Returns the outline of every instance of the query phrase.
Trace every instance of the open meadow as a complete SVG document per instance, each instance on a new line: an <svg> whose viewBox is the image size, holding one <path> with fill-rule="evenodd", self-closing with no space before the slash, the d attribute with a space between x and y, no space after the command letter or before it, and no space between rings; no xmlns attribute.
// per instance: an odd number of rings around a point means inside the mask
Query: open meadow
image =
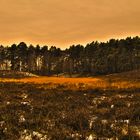
<svg viewBox="0 0 140 140"><path fill-rule="evenodd" d="M5 75L0 77L0 139L3 140L92 140L96 139L103 140L130 139L136 140L140 139L140 69L135 71L127 72L109 75L81 78L74 78L34 76L24 77L25 76L15 77L9 76L10 78L6 77Z"/></svg>

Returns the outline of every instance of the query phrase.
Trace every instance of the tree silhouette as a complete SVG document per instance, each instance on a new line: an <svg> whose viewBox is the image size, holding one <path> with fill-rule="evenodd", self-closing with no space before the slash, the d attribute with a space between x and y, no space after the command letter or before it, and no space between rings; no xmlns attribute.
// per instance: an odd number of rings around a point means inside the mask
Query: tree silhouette
<svg viewBox="0 0 140 140"><path fill-rule="evenodd" d="M140 68L140 38L137 36L133 38L129 37L125 39L116 40L111 38L108 42L100 42L95 41L88 43L85 47L79 44L70 46L70 48L63 50L54 46L49 47L45 46L42 47L38 45L35 47L32 45L27 46L24 42L19 43L18 45L14 44L9 47L0 46L0 69L3 70L8 70L8 69L20 71L26 71L43 75L48 75L55 74L66 73L72 76L72 74L87 75L106 74L126 71Z"/></svg>

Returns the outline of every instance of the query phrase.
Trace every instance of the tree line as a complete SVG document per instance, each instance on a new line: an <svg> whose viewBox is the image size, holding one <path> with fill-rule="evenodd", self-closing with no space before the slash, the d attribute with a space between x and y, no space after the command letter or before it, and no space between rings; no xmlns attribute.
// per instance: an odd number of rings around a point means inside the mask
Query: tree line
<svg viewBox="0 0 140 140"><path fill-rule="evenodd" d="M107 74L120 72L127 71L140 68L140 37L137 36L132 38L128 37L125 39L111 39L106 42L97 42L99 41L92 42L84 46L79 44L77 45L73 45L66 49L62 50L54 46L49 47L47 46L38 46L40 45L35 46L31 45L27 46L27 44L23 42L9 46L5 46L1 45L0 48L0 70L7 70L20 71L31 72L36 74L45 75L50 75L57 74L55 75L64 74L68 74L71 76L73 75L71 74L88 75Z"/></svg>

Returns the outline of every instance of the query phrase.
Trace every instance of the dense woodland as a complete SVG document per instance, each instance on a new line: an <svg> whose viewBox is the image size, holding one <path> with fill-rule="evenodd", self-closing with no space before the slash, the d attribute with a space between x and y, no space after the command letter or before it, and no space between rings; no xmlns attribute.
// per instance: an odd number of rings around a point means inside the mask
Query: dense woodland
<svg viewBox="0 0 140 140"><path fill-rule="evenodd" d="M18 45L14 44L10 46L0 46L0 70L12 70L30 72L37 74L44 75L51 75L68 74L72 77L72 74L85 75L89 75L106 74L119 72L131 70L140 68L140 37L137 36L133 38L129 37L125 38L127 39L122 39L118 40L112 39L107 42L94 42L90 43L85 46L79 45L73 45L69 47L69 49L62 50L54 46L49 47L47 46L38 46L40 45L35 46L31 45L27 46L26 43L22 42Z"/></svg>

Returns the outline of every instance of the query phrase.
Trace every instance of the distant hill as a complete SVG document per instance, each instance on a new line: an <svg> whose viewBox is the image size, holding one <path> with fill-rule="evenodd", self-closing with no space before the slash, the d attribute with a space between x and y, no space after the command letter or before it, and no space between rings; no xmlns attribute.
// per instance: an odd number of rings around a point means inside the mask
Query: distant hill
<svg viewBox="0 0 140 140"><path fill-rule="evenodd" d="M12 70L1 70L0 73L0 78L20 78L33 77L39 77L37 75L27 72L11 71Z"/></svg>
<svg viewBox="0 0 140 140"><path fill-rule="evenodd" d="M106 75L105 78L106 78L118 81L125 80L133 81L131 80L135 81L139 81L140 79L140 69L136 70L130 71L118 73Z"/></svg>

